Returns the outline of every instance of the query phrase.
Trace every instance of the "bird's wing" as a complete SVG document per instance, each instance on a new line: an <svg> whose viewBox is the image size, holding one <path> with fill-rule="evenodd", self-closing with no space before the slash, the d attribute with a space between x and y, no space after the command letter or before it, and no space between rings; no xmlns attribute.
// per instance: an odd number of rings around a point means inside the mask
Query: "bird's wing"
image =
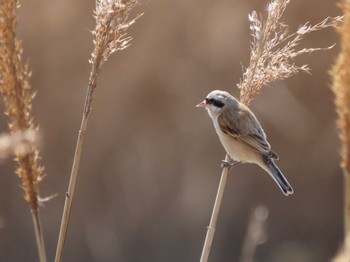
<svg viewBox="0 0 350 262"><path fill-rule="evenodd" d="M266 136L260 124L256 118L250 110L246 108L244 108L238 112L235 112L228 110L223 113L219 115L217 120L220 127L223 132L231 136L237 140L245 144L251 148L255 151L268 156L274 159L278 159L278 155L271 150L271 147L266 138Z"/></svg>

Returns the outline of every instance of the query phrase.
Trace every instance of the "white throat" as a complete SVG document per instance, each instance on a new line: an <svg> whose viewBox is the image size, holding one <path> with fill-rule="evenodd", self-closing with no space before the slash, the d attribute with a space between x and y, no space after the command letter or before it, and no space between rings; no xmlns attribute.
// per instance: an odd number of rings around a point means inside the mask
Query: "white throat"
<svg viewBox="0 0 350 262"><path fill-rule="evenodd" d="M221 110L221 109L211 105L209 105L207 109L209 115L213 120L216 119L219 114L220 114Z"/></svg>

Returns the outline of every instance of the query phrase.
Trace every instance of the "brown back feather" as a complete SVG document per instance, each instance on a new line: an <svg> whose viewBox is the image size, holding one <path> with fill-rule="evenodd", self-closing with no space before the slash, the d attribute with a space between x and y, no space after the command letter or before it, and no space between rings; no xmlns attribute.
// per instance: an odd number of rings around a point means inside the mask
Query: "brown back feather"
<svg viewBox="0 0 350 262"><path fill-rule="evenodd" d="M218 116L218 123L222 131L245 144L251 148L255 151L268 156L274 159L278 159L278 155L271 150L271 147L267 140L266 136L260 124L253 113L246 106L242 105L239 109L231 110L227 108Z"/></svg>

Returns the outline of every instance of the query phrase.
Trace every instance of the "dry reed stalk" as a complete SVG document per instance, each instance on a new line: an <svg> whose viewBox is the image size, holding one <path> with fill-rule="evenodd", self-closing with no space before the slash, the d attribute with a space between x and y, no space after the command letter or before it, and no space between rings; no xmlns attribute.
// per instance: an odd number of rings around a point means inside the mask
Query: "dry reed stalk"
<svg viewBox="0 0 350 262"><path fill-rule="evenodd" d="M350 261L350 184L350 0L342 0L340 6L344 14L344 22L338 29L341 40L341 49L336 62L331 71L331 75L333 78L332 90L335 96L335 103L338 116L337 124L338 126L338 131L342 146L341 155L342 158L341 165L343 171L344 187L344 210L343 208L344 215L344 255L347 251L347 261Z"/></svg>
<svg viewBox="0 0 350 262"><path fill-rule="evenodd" d="M216 228L217 221L221 205L228 175L230 168L231 167L226 167L222 169L222 172L216 197L210 222L208 227L203 250L201 255L200 262L204 262L208 261L208 259L210 252L213 239ZM226 155L225 160L225 161L229 162L231 160L229 155Z"/></svg>
<svg viewBox="0 0 350 262"><path fill-rule="evenodd" d="M290 33L288 26L280 20L290 0L275 0L267 5L267 18L259 17L254 10L248 17L250 22L251 33L253 38L251 42L250 62L247 68L244 70L243 77L237 85L240 91L240 101L247 105L260 93L263 86L266 86L275 81L285 79L300 72L309 72L310 70L307 65L298 66L293 62L296 57L303 54L309 54L315 51L328 50L334 46L323 48L310 48L296 49L305 35L328 27L335 27L342 19L341 15L333 18L329 17L317 24L313 26L307 23L300 27L295 33ZM212 244L213 238L212 234L207 234L206 239L203 247L202 254L207 254L205 258L200 262L206 262L208 258ZM217 195L222 195L226 185L220 183L218 189ZM215 203L214 209L221 205L221 200ZM215 228L211 229L207 229L215 233ZM225 182L225 178L219 181ZM215 221L218 219L211 217Z"/></svg>
<svg viewBox="0 0 350 262"><path fill-rule="evenodd" d="M64 246L67 233L72 203L78 172L88 120L90 113L94 92L97 86L97 82L102 66L108 59L110 55L119 50L122 50L128 47L132 38L127 35L127 29L142 15L138 15L136 18L129 20L129 15L131 11L137 4L138 0L97 0L94 15L96 22L95 28L92 32L94 39L93 38L94 49L91 54L89 62L92 66L90 74L83 112L80 129L78 135L76 147L71 172L69 184L65 199L65 203L62 218L55 258L55 262L58 262L62 260Z"/></svg>
<svg viewBox="0 0 350 262"><path fill-rule="evenodd" d="M20 41L16 39L17 9L19 5L18 0L8 0L0 3L0 90L5 106L5 115L9 117L8 127L11 134L15 134L19 132L35 132L37 128L33 123L32 112L32 102L35 95L31 88L29 81L31 76L28 65L23 63L22 58L23 49ZM24 191L24 198L30 205L40 261L46 261L46 257L42 229L40 222L39 211L39 206L38 185L43 176L43 168L40 162L39 152L33 140L30 140L26 152L17 151L15 159L18 165L16 172L22 181L22 187Z"/></svg>

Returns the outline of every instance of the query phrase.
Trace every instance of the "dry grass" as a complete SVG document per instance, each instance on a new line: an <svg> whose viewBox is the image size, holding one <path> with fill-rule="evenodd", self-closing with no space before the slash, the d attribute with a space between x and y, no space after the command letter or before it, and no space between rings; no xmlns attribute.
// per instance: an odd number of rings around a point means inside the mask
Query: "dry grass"
<svg viewBox="0 0 350 262"><path fill-rule="evenodd" d="M248 66L245 70L242 78L239 84L237 85L240 90L240 99L243 103L248 105L260 92L263 86L267 86L272 82L276 80L282 80L287 78L300 72L309 72L310 68L306 65L296 65L293 61L298 56L311 53L315 51L326 50L334 46L323 48L307 48L299 49L298 47L303 37L307 34L329 27L333 27L341 21L342 17L339 16L334 18L329 17L314 26L307 23L303 24L295 33L290 33L289 27L280 20L290 0L274 0L267 7L267 17L265 20L261 17L259 18L255 10L249 16L252 39L251 45L250 62Z"/></svg>
<svg viewBox="0 0 350 262"><path fill-rule="evenodd" d="M89 79L81 123L76 146L72 167L68 189L66 195L60 230L55 259L58 262L62 260L64 246L67 233L69 220L71 212L71 208L82 151L84 142L84 138L86 131L94 94L97 85L97 81L103 64L107 61L110 55L119 50L123 50L129 46L131 39L127 34L127 30L136 20L140 15L133 19L128 19L130 12L137 3L137 0L97 0L94 15L96 22L95 28L92 32L94 39L93 41L94 47L89 61L92 66Z"/></svg>
<svg viewBox="0 0 350 262"><path fill-rule="evenodd" d="M0 15L2 19L0 19L0 64L1 80L0 91L2 95L5 106L5 115L9 117L8 127L12 135L17 132L37 129L33 122L32 113L32 103L34 95L29 82L31 74L29 70L28 65L23 63L22 58L23 49L20 41L16 39L16 17L17 1L13 0L0 4ZM43 168L39 161L38 151L33 143L28 153L16 155L16 160L19 166L16 172L22 180L22 186L25 192L25 199L30 203L32 210L37 210L38 206L38 189L37 185L42 180Z"/></svg>
<svg viewBox="0 0 350 262"><path fill-rule="evenodd" d="M343 0L340 5L341 8L344 14L344 22L338 29L341 40L341 50L336 62L331 71L331 75L333 78L332 90L335 96L335 103L338 116L337 124L338 126L338 131L342 146L341 153L342 160L341 161L341 166L343 170L344 180L344 248L334 261L350 261L350 179L350 28L350 1Z"/></svg>
<svg viewBox="0 0 350 262"><path fill-rule="evenodd" d="M104 0L98 0L96 3L96 8L94 12L96 23L95 29L92 32L94 38L93 40L94 48L89 61L92 66L90 74L87 97L86 103L84 109L85 114L88 114L90 109L94 91L96 87L99 74L102 66L105 61L107 61L110 55L119 50L123 50L129 46L132 39L130 36L127 36L127 29L142 15L138 15L135 19L128 20L130 12L138 2L137 0L116 0L112 1Z"/></svg>
<svg viewBox="0 0 350 262"><path fill-rule="evenodd" d="M10 133L14 135L20 132L34 132L38 128L33 124L32 109L32 104L35 94L31 89L30 82L31 74L29 70L28 64L23 62L22 57L23 50L21 42L16 38L17 10L19 3L15 0L8 0L0 4L0 79L0 90L5 106L5 115L9 117L8 126ZM16 172L22 181L22 187L24 191L24 198L30 204L39 252L40 261L46 261L44 245L38 210L39 208L39 193L38 185L43 176L43 167L40 162L39 152L33 140L29 140L27 146L26 152L16 151L15 160L18 165Z"/></svg>
<svg viewBox="0 0 350 262"><path fill-rule="evenodd" d="M333 79L332 91L334 92L336 109L339 117L337 122L339 130L339 134L342 144L342 152L341 150L342 161L341 166L345 172L350 173L350 88L349 90L350 82L350 10L350 1L342 1L341 6L345 14L344 19L344 23L338 29L341 39L341 51L339 55L336 63L331 72Z"/></svg>

